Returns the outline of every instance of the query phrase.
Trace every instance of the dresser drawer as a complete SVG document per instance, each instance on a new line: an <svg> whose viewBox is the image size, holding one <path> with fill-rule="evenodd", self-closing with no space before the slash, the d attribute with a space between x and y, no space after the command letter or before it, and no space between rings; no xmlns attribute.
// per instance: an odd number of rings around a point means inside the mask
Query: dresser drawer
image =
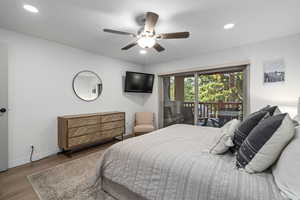
<svg viewBox="0 0 300 200"><path fill-rule="evenodd" d="M97 124L99 121L99 117L95 116L91 116L93 117L76 118L72 119L68 119L68 128L72 128L77 127L84 126Z"/></svg>
<svg viewBox="0 0 300 200"><path fill-rule="evenodd" d="M97 132L95 133L89 134L77 137L69 138L69 142L68 147L70 148L75 147L77 146L91 143L105 139L107 138L102 137L102 136L101 132Z"/></svg>
<svg viewBox="0 0 300 200"><path fill-rule="evenodd" d="M119 114L105 115L101 116L101 119L100 120L102 123L114 121L124 120L125 118L125 117L124 113L117 113Z"/></svg>
<svg viewBox="0 0 300 200"><path fill-rule="evenodd" d="M68 148L76 147L77 146L91 143L107 139L111 139L122 134L124 132L124 128L120 128L116 129L106 131L98 132L97 132L81 136L70 138L68 139L69 143L68 144Z"/></svg>
<svg viewBox="0 0 300 200"><path fill-rule="evenodd" d="M101 127L102 132L104 130L114 129L117 128L124 127L125 123L124 120L120 120L122 121L118 121L103 123L100 125Z"/></svg>
<svg viewBox="0 0 300 200"><path fill-rule="evenodd" d="M68 142L68 146L69 148L80 145L85 144L92 142L93 136L94 135L86 135L82 136L72 138L69 138Z"/></svg>
<svg viewBox="0 0 300 200"><path fill-rule="evenodd" d="M100 126L98 125L90 125L86 126L78 127L68 129L68 137L71 138L71 137L75 137L88 134L90 133L94 133L95 132L100 131Z"/></svg>
<svg viewBox="0 0 300 200"><path fill-rule="evenodd" d="M120 127L122 128L118 128L109 130L102 131L102 135L109 138L113 138L117 136L119 136L123 134L124 134L124 127Z"/></svg>

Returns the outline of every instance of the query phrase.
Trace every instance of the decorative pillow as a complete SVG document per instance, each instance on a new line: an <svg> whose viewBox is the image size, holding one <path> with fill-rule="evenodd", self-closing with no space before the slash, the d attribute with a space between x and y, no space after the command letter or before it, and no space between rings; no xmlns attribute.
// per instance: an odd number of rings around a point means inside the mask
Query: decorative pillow
<svg viewBox="0 0 300 200"><path fill-rule="evenodd" d="M260 110L265 111L269 112L270 116L281 114L281 112L278 107L279 106L268 106Z"/></svg>
<svg viewBox="0 0 300 200"><path fill-rule="evenodd" d="M246 118L239 126L235 131L234 134L233 142L234 144L234 150L237 151L240 147L251 131L260 121L268 116L268 112L266 111L260 111L253 113Z"/></svg>
<svg viewBox="0 0 300 200"><path fill-rule="evenodd" d="M300 119L299 115L298 115L294 117L293 120L295 126L299 126L300 124Z"/></svg>
<svg viewBox="0 0 300 200"><path fill-rule="evenodd" d="M299 171L300 167L300 161L299 157L300 153L300 127L296 127L298 128L295 128L295 136L288 146L284 149L276 164L274 166L272 170L273 175L276 183L282 193L290 199L296 200L300 199L300 175Z"/></svg>
<svg viewBox="0 0 300 200"><path fill-rule="evenodd" d="M223 126L220 131L221 131L221 135L216 136L212 145L210 149L209 148L209 153L216 154L222 154L228 151L229 148L233 146L233 142L232 141L234 134L235 129L238 127L241 122L239 121L241 120L234 119L230 121Z"/></svg>
<svg viewBox="0 0 300 200"><path fill-rule="evenodd" d="M237 164L236 162L238 168L244 168L249 173L261 172L265 170L271 166L277 159L283 149L294 136L295 129L292 120L288 114L280 114L268 118L259 123L250 133L240 148L237 154Z"/></svg>

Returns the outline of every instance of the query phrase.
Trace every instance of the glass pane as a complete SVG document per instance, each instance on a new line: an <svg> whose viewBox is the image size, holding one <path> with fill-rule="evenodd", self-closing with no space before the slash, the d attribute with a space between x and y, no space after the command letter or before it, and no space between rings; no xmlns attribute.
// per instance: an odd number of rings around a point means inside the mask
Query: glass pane
<svg viewBox="0 0 300 200"><path fill-rule="evenodd" d="M163 80L164 104L164 109L163 113L164 117L164 127L174 124L194 124L194 113L195 91L195 79L193 75L185 76L176 76L164 77Z"/></svg>
<svg viewBox="0 0 300 200"><path fill-rule="evenodd" d="M226 72L224 73L219 73L203 75L199 75L198 79L199 89L198 87L199 93L199 106L198 104L199 116L198 125L204 126L221 127L227 122L234 118L241 119L243 116L243 93L244 95L243 86L244 76L243 72Z"/></svg>
<svg viewBox="0 0 300 200"><path fill-rule="evenodd" d="M184 101L187 102L194 102L195 100L195 82L194 77L185 77L184 80Z"/></svg>

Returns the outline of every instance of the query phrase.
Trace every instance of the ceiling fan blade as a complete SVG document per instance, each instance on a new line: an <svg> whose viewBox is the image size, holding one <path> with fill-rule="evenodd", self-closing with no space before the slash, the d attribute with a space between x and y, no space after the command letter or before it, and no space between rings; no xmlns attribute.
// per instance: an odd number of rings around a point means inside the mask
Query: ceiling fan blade
<svg viewBox="0 0 300 200"><path fill-rule="evenodd" d="M144 31L148 32L149 33L153 33L154 29L159 17L159 15L155 13L151 12L147 12L146 15L145 24Z"/></svg>
<svg viewBox="0 0 300 200"><path fill-rule="evenodd" d="M153 47L156 51L161 52L165 50L165 48L163 48L160 44L156 43Z"/></svg>
<svg viewBox="0 0 300 200"><path fill-rule="evenodd" d="M129 35L133 37L136 37L136 34L126 32L120 31L109 29L103 29L104 32L113 33L114 34Z"/></svg>
<svg viewBox="0 0 300 200"><path fill-rule="evenodd" d="M166 33L158 34L158 38L161 39L180 39L187 38L191 35L190 34L189 32L177 32L173 33Z"/></svg>
<svg viewBox="0 0 300 200"><path fill-rule="evenodd" d="M121 49L122 50L127 50L137 45L137 42L132 42L134 43L131 43Z"/></svg>

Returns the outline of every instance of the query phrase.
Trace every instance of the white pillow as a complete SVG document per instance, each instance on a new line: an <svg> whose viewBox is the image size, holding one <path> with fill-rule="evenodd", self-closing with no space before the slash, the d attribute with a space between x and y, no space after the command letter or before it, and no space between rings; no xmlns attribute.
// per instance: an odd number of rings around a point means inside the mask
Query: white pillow
<svg viewBox="0 0 300 200"><path fill-rule="evenodd" d="M300 116L298 115L293 118L293 119L295 126L299 126L300 122Z"/></svg>
<svg viewBox="0 0 300 200"><path fill-rule="evenodd" d="M273 168L272 171L276 183L279 188L284 195L293 200L299 200L300 198L300 171L299 173L300 167L300 127L296 127L295 129L296 131L295 135L293 139L290 143L283 151L276 164Z"/></svg>
<svg viewBox="0 0 300 200"><path fill-rule="evenodd" d="M210 148L209 151L210 153L215 154L222 154L228 151L229 148L233 146L233 142L232 141L234 134L235 129L238 127L241 122L239 121L241 120L233 119L224 125L220 130L221 134L215 137L213 143Z"/></svg>

